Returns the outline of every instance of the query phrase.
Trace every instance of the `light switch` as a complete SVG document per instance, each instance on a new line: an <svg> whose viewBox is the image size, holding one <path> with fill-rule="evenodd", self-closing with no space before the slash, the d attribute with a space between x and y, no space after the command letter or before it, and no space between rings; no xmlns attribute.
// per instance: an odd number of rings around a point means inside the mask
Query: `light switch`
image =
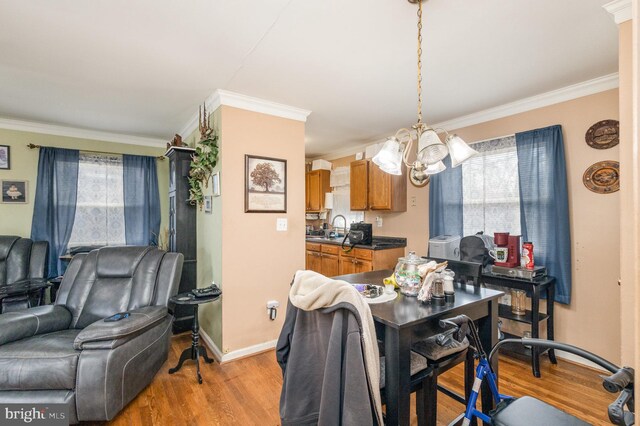
<svg viewBox="0 0 640 426"><path fill-rule="evenodd" d="M411 196L411 206L413 207L417 206L417 200L416 196Z"/></svg>
<svg viewBox="0 0 640 426"><path fill-rule="evenodd" d="M276 230L279 231L287 231L287 218L277 218Z"/></svg>

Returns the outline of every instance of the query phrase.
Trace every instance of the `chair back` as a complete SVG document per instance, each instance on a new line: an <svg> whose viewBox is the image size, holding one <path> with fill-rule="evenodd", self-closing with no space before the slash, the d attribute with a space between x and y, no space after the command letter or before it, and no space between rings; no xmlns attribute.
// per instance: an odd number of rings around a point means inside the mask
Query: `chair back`
<svg viewBox="0 0 640 426"><path fill-rule="evenodd" d="M73 316L70 328L83 328L96 321L114 314L149 306L166 306L170 297L176 293L182 269L183 255L178 253L167 253L155 247L123 246L125 247L104 247L86 254L75 255L65 274L56 303L66 306Z"/></svg>
<svg viewBox="0 0 640 426"><path fill-rule="evenodd" d="M46 278L47 263L48 257L48 242L34 242L30 239L16 236L0 236L0 286L13 284L19 281L30 279L41 279Z"/></svg>
<svg viewBox="0 0 640 426"><path fill-rule="evenodd" d="M471 281L473 285L477 285L481 284L481 279L483 266L482 263L464 261L445 259L437 259L429 258L439 262L447 261L448 265L447 268L452 270L455 274L455 278L456 282L461 282L466 284Z"/></svg>

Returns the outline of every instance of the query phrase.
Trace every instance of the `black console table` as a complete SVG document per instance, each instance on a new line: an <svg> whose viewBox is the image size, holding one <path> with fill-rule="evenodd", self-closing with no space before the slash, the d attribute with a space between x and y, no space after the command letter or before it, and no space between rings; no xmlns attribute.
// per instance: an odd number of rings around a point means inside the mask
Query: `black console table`
<svg viewBox="0 0 640 426"><path fill-rule="evenodd" d="M7 298L20 297L26 298L27 307L33 307L31 296L37 295L37 301L35 306L39 306L43 304L44 292L49 285L47 281L42 279L34 279L30 280L21 281L8 285L0 286L0 314L3 313L3 305L2 301Z"/></svg>
<svg viewBox="0 0 640 426"><path fill-rule="evenodd" d="M482 273L480 279L482 283L495 285L517 290L523 290L531 300L531 310L526 310L525 315L516 315L512 313L511 306L500 304L498 312L499 317L523 323L531 324L531 338L540 338L540 322L547 320L547 340L554 340L554 316L555 278L550 276L541 277L533 280L528 280L496 275L489 273ZM557 364L554 350L535 347L528 349L520 345L505 345L504 350L526 355L531 357L533 375L540 378L540 355L547 352L550 360L553 364ZM547 300L546 312L540 313L540 298L544 294ZM506 338L521 338L521 336L512 335L504 332Z"/></svg>
<svg viewBox="0 0 640 426"><path fill-rule="evenodd" d="M183 363L187 360L195 360L197 376L199 384L202 384L202 377L200 372L199 357L202 357L206 363L212 363L213 359L209 358L206 348L199 344L199 330L198 305L211 302L219 299L220 295L212 296L196 297L190 292L176 294L170 299L170 303L177 305L189 305L193 307L194 314L192 324L192 341L191 346L183 351L176 367L169 369L169 374L173 374L181 369Z"/></svg>

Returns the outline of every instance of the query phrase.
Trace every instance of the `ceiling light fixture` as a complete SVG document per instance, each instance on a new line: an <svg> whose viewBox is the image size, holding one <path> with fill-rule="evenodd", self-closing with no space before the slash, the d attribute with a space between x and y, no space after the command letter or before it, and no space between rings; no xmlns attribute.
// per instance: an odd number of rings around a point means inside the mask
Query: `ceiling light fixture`
<svg viewBox="0 0 640 426"><path fill-rule="evenodd" d="M395 175L402 175L402 163L406 166L411 174L412 181L423 184L431 175L444 171L446 167L442 161L449 155L451 159L451 166L456 167L466 160L478 154L456 134L450 134L444 129L431 127L422 122L422 64L421 60L422 50L422 4L422 0L407 0L412 3L418 3L417 88L418 98L417 113L418 119L416 124L412 126L412 130L405 128L399 129L393 137L387 139L380 151L371 159L384 172ZM416 160L410 163L409 158L413 144L417 145ZM443 133L446 139L442 140L439 133Z"/></svg>

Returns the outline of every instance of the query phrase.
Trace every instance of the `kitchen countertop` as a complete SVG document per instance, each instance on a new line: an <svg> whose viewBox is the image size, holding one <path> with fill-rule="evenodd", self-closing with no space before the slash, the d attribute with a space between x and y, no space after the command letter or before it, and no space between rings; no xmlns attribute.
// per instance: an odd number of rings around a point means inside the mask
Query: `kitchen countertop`
<svg viewBox="0 0 640 426"><path fill-rule="evenodd" d="M360 248L372 250L383 250L397 248L402 248L406 247L406 238L374 236L372 244L368 245L359 244L355 245L356 248ZM344 237L332 238L328 238L316 236L306 236L306 242L324 244L341 245Z"/></svg>

